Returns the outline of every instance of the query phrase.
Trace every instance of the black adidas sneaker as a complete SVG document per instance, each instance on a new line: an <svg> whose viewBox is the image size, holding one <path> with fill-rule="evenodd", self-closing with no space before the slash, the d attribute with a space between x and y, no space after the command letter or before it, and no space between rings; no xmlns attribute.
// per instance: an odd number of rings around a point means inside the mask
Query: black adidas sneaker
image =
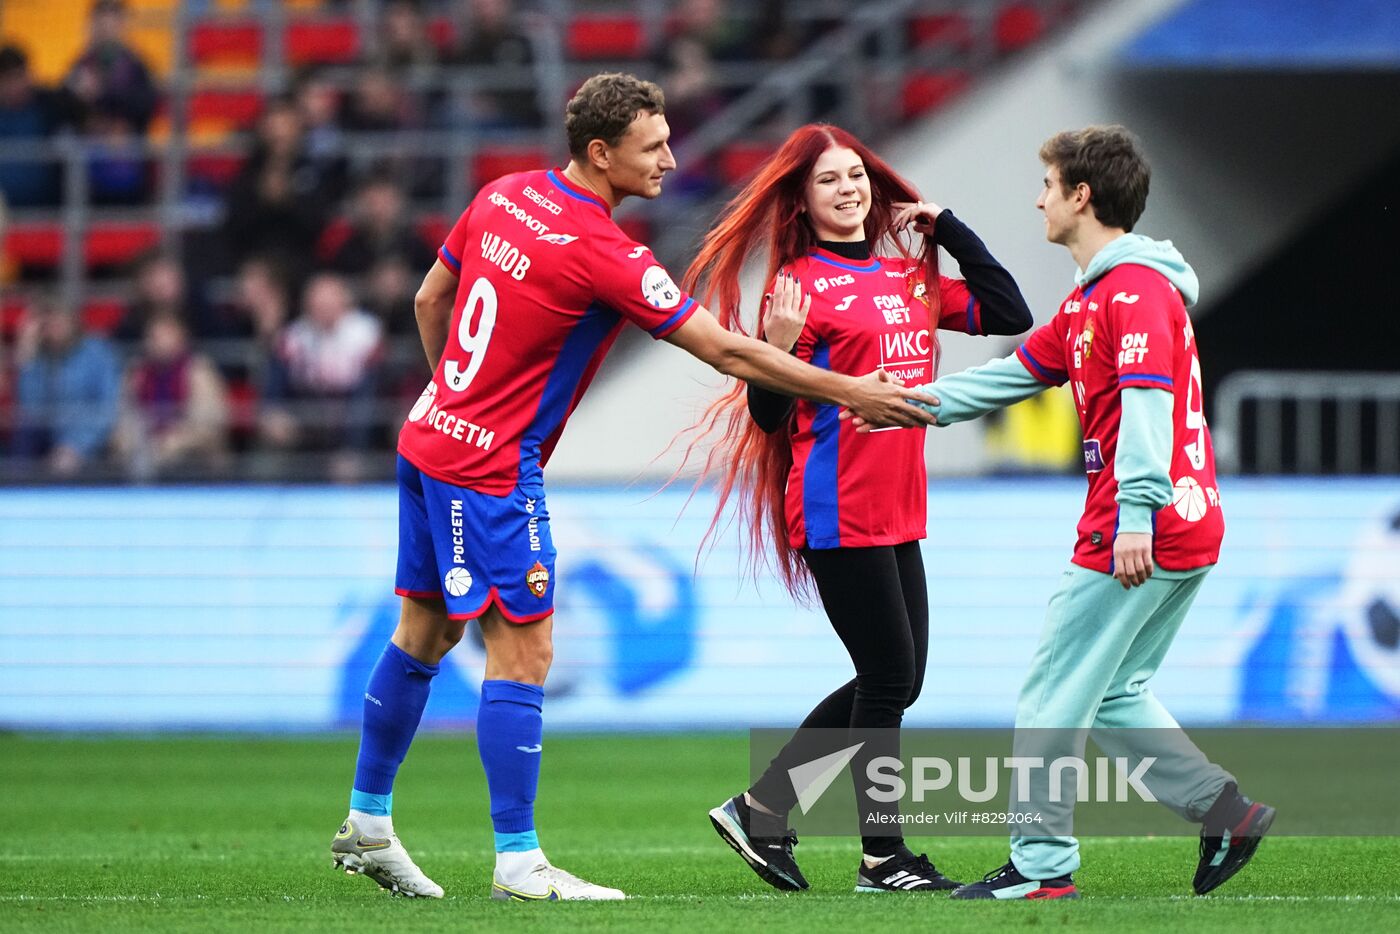
<svg viewBox="0 0 1400 934"><path fill-rule="evenodd" d="M759 877L775 888L786 891L806 890L810 886L793 858L793 848L798 842L795 832L785 826L787 820L750 809L742 794L709 811L710 820L718 833L748 864Z"/></svg>
<svg viewBox="0 0 1400 934"><path fill-rule="evenodd" d="M1220 797L1203 821L1199 845L1199 859L1193 882L1193 888L1197 895L1204 895L1227 881L1251 860L1263 836L1269 829L1276 815L1275 809L1240 795L1234 783L1228 783Z"/></svg>
<svg viewBox="0 0 1400 934"><path fill-rule="evenodd" d="M901 847L899 852L871 868L862 858L858 871L855 891L862 893L897 892L945 892L959 887L962 883L951 880L938 871L925 854L914 855L907 847Z"/></svg>

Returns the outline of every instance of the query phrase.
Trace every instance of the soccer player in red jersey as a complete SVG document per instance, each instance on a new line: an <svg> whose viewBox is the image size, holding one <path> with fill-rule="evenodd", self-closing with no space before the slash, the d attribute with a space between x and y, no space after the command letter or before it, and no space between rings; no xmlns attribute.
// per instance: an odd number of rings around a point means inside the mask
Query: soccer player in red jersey
<svg viewBox="0 0 1400 934"><path fill-rule="evenodd" d="M515 173L485 185L453 227L415 298L417 320L434 376L409 414L399 440L400 536L396 592L403 597L401 620L366 688L363 727L349 816L331 845L335 864L403 894L440 898L443 891L414 864L392 830L392 784L420 720L439 661L462 637L467 620L478 621L487 653L476 736L490 794L497 857L491 896L502 899L618 899L622 892L586 882L551 865L540 848L532 818L541 754L543 684L551 663L555 555L542 471L572 411L624 323L631 321L730 375L849 409L888 426L923 425L933 419L911 402L933 401L879 372L856 379L809 366L764 343L728 332L675 283L646 247L627 239L610 215L626 196L657 197L665 174L674 168L660 88L629 75L609 74L586 81L567 106L566 129L572 158L565 169Z"/></svg>
<svg viewBox="0 0 1400 934"><path fill-rule="evenodd" d="M1016 718L1018 754L1029 748L1046 763L1083 754L1084 731L1091 729L1104 752L1134 765L1150 762L1142 780L1155 797L1187 820L1201 823L1199 861L1192 887L1204 895L1246 865L1275 816L1273 809L1243 797L1230 774L1204 757L1147 687L1219 553L1224 525L1201 389L1201 372L1188 307L1197 299L1197 277L1171 243L1130 233L1146 206L1151 171L1135 137L1121 126L1103 126L1055 135L1039 151L1047 168L1037 206L1043 211L1047 239L1067 247L1079 268L1075 287L1050 323L1036 330L1014 355L935 381L939 425L965 420L1028 397L1050 386L1070 383L1081 422L1088 492L1070 568L1049 604L1046 625L1020 695ZM1073 792L1064 806L1043 811L1055 820L1012 833L1010 861L980 881L954 891L953 898L1037 899L1077 896L1071 874L1080 866L1077 840L1068 834ZM1049 795L1034 790L1020 808Z"/></svg>
<svg viewBox="0 0 1400 934"><path fill-rule="evenodd" d="M772 550L785 583L800 598L814 585L831 622L853 660L856 676L817 704L797 733L752 788L710 811L715 829L767 883L784 890L806 889L784 818L799 799L787 770L822 754L809 740L829 741L831 730L870 729L851 767L859 776L873 757L898 754L898 732L904 712L919 695L927 661L928 601L919 540L926 537L925 431L918 427L861 435L834 408L741 382L711 410L709 424L726 428L708 463L721 463L719 515L737 490L754 557ZM739 268L765 245L769 297L756 331L772 345L832 372L863 373L877 366L913 384L936 376L939 328L974 334L1020 334L1033 320L1015 282L972 231L949 211L919 201L918 192L861 142L837 126L809 125L796 130L735 199L706 241L683 281L692 290L703 280L705 300L716 299L720 322L741 332ZM861 798L863 858L857 873L857 890L932 892L956 887L926 859L909 851L888 808ZM938 274L938 245L957 259L965 280ZM902 233L911 224L918 235L911 251Z"/></svg>

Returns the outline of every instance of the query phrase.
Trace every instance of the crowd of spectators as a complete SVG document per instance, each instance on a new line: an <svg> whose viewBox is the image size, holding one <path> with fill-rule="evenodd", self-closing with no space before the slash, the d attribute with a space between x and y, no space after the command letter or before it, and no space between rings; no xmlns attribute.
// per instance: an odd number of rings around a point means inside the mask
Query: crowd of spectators
<svg viewBox="0 0 1400 934"><path fill-rule="evenodd" d="M430 6L434 16L450 10L455 28L447 42L418 0L383 0L377 28L356 69L314 68L291 74L283 91L266 97L249 131L246 155L218 192L215 229L145 253L100 283L123 299L120 316L85 330L81 298L59 299L52 271L24 277L25 313L0 320L0 454L9 478L72 477L102 468L138 479L220 476L237 458L259 460L274 478L298 457L337 478L356 479L377 468L365 456L391 450L397 420L426 377L411 306L413 293L436 253L446 172L464 170L393 143L399 131L467 127L478 140L550 127L531 69L541 58L539 13L507 0L455 0ZM85 144L85 186L90 205L152 211L157 194L153 161L145 144L165 105L154 72L127 41L130 14L122 0L96 0L89 19L87 42L61 81L47 88L33 78L26 53L17 43L0 46L0 143L72 137ZM670 6L659 40L630 66L661 80L668 94L668 118L677 144L744 90L718 75L722 63L788 57L809 38L784 21L781 0L752 3L739 18L726 0L688 0ZM61 210L66 179L55 159L0 157L0 212ZM445 66L471 66L501 78L451 89ZM690 167L673 190L711 192L718 183L701 167ZM424 223L423 204L434 205L437 221Z"/></svg>

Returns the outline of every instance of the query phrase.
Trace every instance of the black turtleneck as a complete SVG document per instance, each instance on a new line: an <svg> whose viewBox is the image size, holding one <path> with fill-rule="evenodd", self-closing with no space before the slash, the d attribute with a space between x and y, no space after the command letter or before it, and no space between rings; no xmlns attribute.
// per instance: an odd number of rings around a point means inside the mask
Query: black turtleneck
<svg viewBox="0 0 1400 934"><path fill-rule="evenodd" d="M980 306L980 333L986 335L1012 335L1022 333L1033 324L1032 315L1013 277L995 260L979 237L949 210L945 208L936 219L931 241L945 249L958 263L969 290ZM751 416L765 433L775 432L791 415L795 401L789 396L750 384L748 388L748 405ZM843 241L818 241L818 247L849 260L862 261L870 259L871 249L868 240Z"/></svg>
<svg viewBox="0 0 1400 934"><path fill-rule="evenodd" d="M818 246L823 249L845 258L858 261L870 259L871 253L868 240L863 239L858 241L838 241L818 240Z"/></svg>

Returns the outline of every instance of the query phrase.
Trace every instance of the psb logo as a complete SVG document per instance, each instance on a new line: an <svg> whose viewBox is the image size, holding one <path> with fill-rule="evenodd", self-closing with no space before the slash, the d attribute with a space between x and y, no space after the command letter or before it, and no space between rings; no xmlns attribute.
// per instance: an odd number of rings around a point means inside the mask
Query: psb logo
<svg viewBox="0 0 1400 934"><path fill-rule="evenodd" d="M427 413L435 400L438 389L434 381L430 381L412 408L409 414L409 421L416 422L422 419Z"/></svg>
<svg viewBox="0 0 1400 934"><path fill-rule="evenodd" d="M469 571L464 567L452 567L444 577L444 587L448 594L459 597L468 593L472 586L473 580Z"/></svg>
<svg viewBox="0 0 1400 934"><path fill-rule="evenodd" d="M819 294L824 292L830 288L845 285L851 285L855 283L854 276L847 274L829 277L823 277L817 278L812 285Z"/></svg>
<svg viewBox="0 0 1400 934"><path fill-rule="evenodd" d="M681 302L681 292L664 268L658 265L653 265L647 269L642 278L641 288L644 299L653 307L662 310L673 308Z"/></svg>
<svg viewBox="0 0 1400 934"><path fill-rule="evenodd" d="M541 562L537 561L526 573L526 583L531 593L538 598L543 598L548 588L550 578L549 571Z"/></svg>
<svg viewBox="0 0 1400 934"><path fill-rule="evenodd" d="M565 245L577 241L578 237L573 235L558 233L550 233L539 235L536 239L557 245Z"/></svg>

